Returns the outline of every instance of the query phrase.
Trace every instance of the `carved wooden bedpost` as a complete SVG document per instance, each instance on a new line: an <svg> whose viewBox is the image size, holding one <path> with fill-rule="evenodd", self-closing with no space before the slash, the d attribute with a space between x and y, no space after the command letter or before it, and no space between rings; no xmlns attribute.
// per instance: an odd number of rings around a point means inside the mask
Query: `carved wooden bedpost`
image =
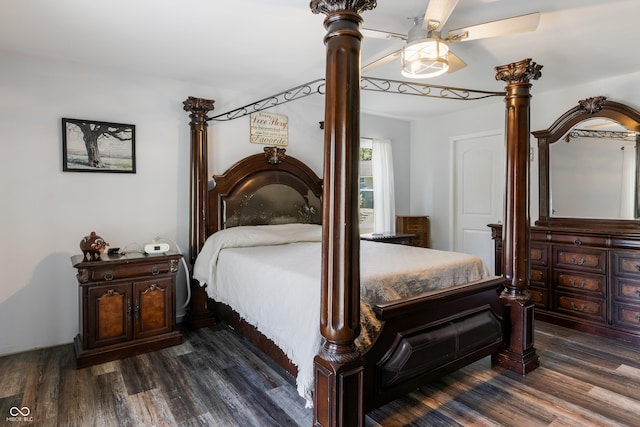
<svg viewBox="0 0 640 427"><path fill-rule="evenodd" d="M316 0L309 2L313 13L325 13L326 76L324 160L322 270L320 329L325 342L314 360L315 389L314 394L314 426L359 426L364 424L362 379L363 365L354 343L360 332L360 292L358 206L359 117L360 113L360 55L362 35L359 30L362 19L359 12L376 7L374 0Z"/></svg>
<svg viewBox="0 0 640 427"><path fill-rule="evenodd" d="M507 286L501 294L502 303L509 308L510 318L510 334L508 348L494 357L494 363L524 375L539 366L539 358L533 344L534 318L534 305L527 290L529 282L530 260L529 172L530 108L530 80L537 80L541 75L541 67L529 59L496 68L496 79L506 81L506 182L503 245L503 274L507 281Z"/></svg>
<svg viewBox="0 0 640 427"><path fill-rule="evenodd" d="M190 265L194 265L195 259L207 238L206 229L207 219L206 215L208 182L207 125L206 114L214 109L214 100L189 97L183 103L185 111L189 111L191 134L191 169L192 173L190 183L191 208L189 254ZM207 309L207 293L193 278L190 284L191 290L191 298L189 310L186 317L186 322L193 328L208 326L214 323L213 314Z"/></svg>

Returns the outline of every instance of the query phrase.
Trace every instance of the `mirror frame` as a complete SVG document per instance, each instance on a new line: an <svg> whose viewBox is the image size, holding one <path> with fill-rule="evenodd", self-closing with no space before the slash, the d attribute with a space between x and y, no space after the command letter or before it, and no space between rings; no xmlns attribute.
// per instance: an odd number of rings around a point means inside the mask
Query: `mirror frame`
<svg viewBox="0 0 640 427"><path fill-rule="evenodd" d="M599 96L580 100L577 106L567 111L561 116L547 129L531 132L538 140L539 172L539 217L534 225L541 226L551 226L571 228L579 228L603 230L620 230L637 231L640 227L640 219L599 219L556 217L550 217L549 145L559 140L569 132L574 126L583 121L595 118L607 118L619 123L631 131L640 132L640 112L624 104L608 100L603 96ZM638 197L636 197L636 213L638 210Z"/></svg>

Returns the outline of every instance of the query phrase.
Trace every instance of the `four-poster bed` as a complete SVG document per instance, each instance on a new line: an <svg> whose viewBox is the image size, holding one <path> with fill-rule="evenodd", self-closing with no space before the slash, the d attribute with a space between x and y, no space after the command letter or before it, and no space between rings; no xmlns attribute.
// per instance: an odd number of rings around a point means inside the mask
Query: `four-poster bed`
<svg viewBox="0 0 640 427"><path fill-rule="evenodd" d="M223 175L215 177L216 187L208 191L207 113L213 109L213 101L196 98L188 98L183 105L190 114L192 161L192 212L190 258L193 263L210 235L221 229L231 217L249 203L247 196L274 182L296 192L306 202L292 213L280 212L277 217L302 215L307 221L322 211L316 222L321 222L321 253L319 325L322 343L314 360L314 386L313 401L315 425L363 425L365 413L435 378L488 355L494 363L524 374L538 366L538 357L533 346L533 306L526 291L528 280L529 216L528 211L529 103L530 80L540 77L540 66L527 60L497 68L496 78L506 82L507 179L503 254L504 276L373 304L372 310L382 327L370 346L364 349L356 345L361 329L361 248L358 229L359 68L361 12L375 7L375 1L311 1L312 12L325 14L327 56L325 110L325 155L322 181L302 163L275 150L264 156L258 155L242 160ZM297 370L285 353L255 327L244 321L232 307L208 299L204 287L194 280L190 322L197 327L208 324L211 311L245 336L291 372ZM311 201L312 195L323 202L316 208Z"/></svg>

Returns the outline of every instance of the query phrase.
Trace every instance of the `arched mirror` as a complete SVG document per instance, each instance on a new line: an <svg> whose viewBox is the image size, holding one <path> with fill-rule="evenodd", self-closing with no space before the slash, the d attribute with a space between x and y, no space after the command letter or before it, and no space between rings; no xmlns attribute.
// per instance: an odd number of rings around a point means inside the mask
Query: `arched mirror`
<svg viewBox="0 0 640 427"><path fill-rule="evenodd" d="M578 105L561 116L549 129L533 132L538 141L539 153L539 179L540 213L536 226L561 226L583 228L593 227L619 229L640 228L640 200L638 196L640 173L639 149L640 113L629 106L608 100L604 97L596 97L580 101Z"/></svg>

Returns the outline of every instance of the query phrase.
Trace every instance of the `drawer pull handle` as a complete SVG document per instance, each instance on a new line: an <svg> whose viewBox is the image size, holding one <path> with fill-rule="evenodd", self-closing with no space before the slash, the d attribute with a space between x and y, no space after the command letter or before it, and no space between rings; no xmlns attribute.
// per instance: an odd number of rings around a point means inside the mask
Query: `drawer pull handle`
<svg viewBox="0 0 640 427"><path fill-rule="evenodd" d="M572 300L571 304L571 308L576 311L583 312L586 308L586 304L582 304L579 308Z"/></svg>
<svg viewBox="0 0 640 427"><path fill-rule="evenodd" d="M158 275L160 271L158 267L156 266L152 266L151 271L152 275Z"/></svg>
<svg viewBox="0 0 640 427"><path fill-rule="evenodd" d="M578 261L574 258L576 257L571 257L570 261L572 264L582 266L584 263L585 265L586 260L585 258L581 258L580 261Z"/></svg>
<svg viewBox="0 0 640 427"><path fill-rule="evenodd" d="M636 315L635 318L636 321L640 322L640 315Z"/></svg>
<svg viewBox="0 0 640 427"><path fill-rule="evenodd" d="M104 280L109 281L113 279L113 272L111 271L107 271L104 276Z"/></svg>
<svg viewBox="0 0 640 427"><path fill-rule="evenodd" d="M640 271L640 264L636 264L635 267L636 270L639 271Z"/></svg>
<svg viewBox="0 0 640 427"><path fill-rule="evenodd" d="M636 296L640 297L640 289L637 289L635 292Z"/></svg>
<svg viewBox="0 0 640 427"><path fill-rule="evenodd" d="M574 244L578 246L580 246L582 243L581 239L577 238L574 240Z"/></svg>
<svg viewBox="0 0 640 427"><path fill-rule="evenodd" d="M576 284L575 280L574 279L570 279L570 283L572 287L583 289L584 288L586 284L586 280L583 280L580 284Z"/></svg>

